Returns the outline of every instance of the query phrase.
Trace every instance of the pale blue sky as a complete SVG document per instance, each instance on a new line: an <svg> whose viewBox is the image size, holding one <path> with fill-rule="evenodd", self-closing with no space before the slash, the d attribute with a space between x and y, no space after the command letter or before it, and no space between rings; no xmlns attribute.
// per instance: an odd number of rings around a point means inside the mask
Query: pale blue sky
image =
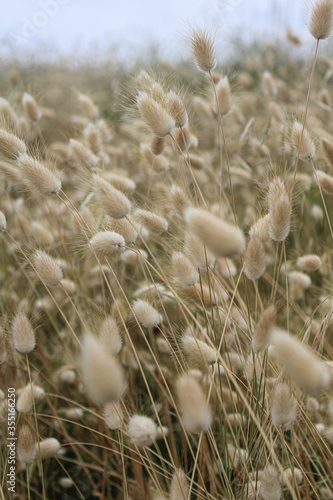
<svg viewBox="0 0 333 500"><path fill-rule="evenodd" d="M37 44L46 43L62 52L70 51L74 46L78 54L83 52L96 41L99 47L117 43L125 53L139 53L148 42L157 41L163 47L167 55L173 56L183 50L181 46L182 33L186 24L195 22L199 24L214 25L219 28L221 41L226 40L232 35L240 33L250 38L254 33L271 34L283 29L287 25L295 29L306 38L305 22L303 12L303 0L126 0L3 0L0 19L0 39L7 39L8 45L19 51L23 49L33 50Z"/></svg>

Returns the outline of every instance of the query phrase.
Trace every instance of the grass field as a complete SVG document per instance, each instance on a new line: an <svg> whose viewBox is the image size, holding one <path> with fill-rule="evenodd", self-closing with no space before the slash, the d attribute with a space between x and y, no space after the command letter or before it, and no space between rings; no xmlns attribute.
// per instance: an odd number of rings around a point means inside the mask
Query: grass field
<svg viewBox="0 0 333 500"><path fill-rule="evenodd" d="M261 43L240 49L238 58L225 68L216 63L214 34L193 27L188 42L190 55L182 65L155 59L150 66L127 71L119 61L98 66L87 62L72 67L69 61L49 64L4 62L0 83L0 278L0 418L2 499L207 499L333 499L333 324L332 277L333 114L332 99L333 61L324 53L333 23L332 0L316 0L311 7L309 29L313 37L313 56L305 60L297 56L300 40L290 31L281 45Z"/></svg>

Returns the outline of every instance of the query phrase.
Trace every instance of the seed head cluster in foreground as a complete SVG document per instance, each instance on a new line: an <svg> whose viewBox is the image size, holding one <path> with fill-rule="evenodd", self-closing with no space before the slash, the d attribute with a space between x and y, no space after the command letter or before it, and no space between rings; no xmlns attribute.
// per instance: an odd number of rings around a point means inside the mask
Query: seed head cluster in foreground
<svg viewBox="0 0 333 500"><path fill-rule="evenodd" d="M18 498L86 498L154 500L181 500L246 499L275 500L332 499L333 425L333 339L332 260L333 166L332 59L321 54L332 27L332 1L318 0L310 4L310 32L316 59L311 79L311 64L298 57L300 37L288 30L285 46L255 45L239 56L236 66L218 64L216 43L210 30L194 29L188 39L192 61L176 65L159 60L148 69L126 70L114 60L93 67L74 65L2 64L0 83L0 308L0 427L2 478L8 473L10 418L16 409L16 494ZM10 499L3 480L4 500Z"/></svg>

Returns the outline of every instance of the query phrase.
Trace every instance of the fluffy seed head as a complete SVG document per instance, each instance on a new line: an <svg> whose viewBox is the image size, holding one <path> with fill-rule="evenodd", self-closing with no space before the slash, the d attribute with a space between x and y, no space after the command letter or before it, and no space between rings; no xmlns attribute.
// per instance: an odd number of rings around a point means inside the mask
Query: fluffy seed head
<svg viewBox="0 0 333 500"><path fill-rule="evenodd" d="M0 155L4 158L11 160L15 160L22 154L26 153L27 148L23 141L22 141L14 135L5 131L0 128Z"/></svg>
<svg viewBox="0 0 333 500"><path fill-rule="evenodd" d="M314 157L315 153L315 146L309 132L305 127L303 131L303 124L296 120L295 120L292 128L291 135L291 139L292 145L296 155L299 153L299 158L302 160L308 160Z"/></svg>
<svg viewBox="0 0 333 500"><path fill-rule="evenodd" d="M270 335L272 328L276 322L277 312L275 306L270 306L264 310L260 316L258 321L254 329L252 341L252 347L255 352L259 352L265 350L269 346L270 340Z"/></svg>
<svg viewBox="0 0 333 500"><path fill-rule="evenodd" d="M95 119L98 115L98 109L95 105L92 100L89 96L82 94L78 94L78 99L81 105L83 113L90 119Z"/></svg>
<svg viewBox="0 0 333 500"><path fill-rule="evenodd" d="M86 335L83 340L83 345L79 362L82 377L89 397L100 404L105 404L109 402L118 401L125 389L125 382L122 369L116 358L107 352L103 343L91 335Z"/></svg>
<svg viewBox="0 0 333 500"><path fill-rule="evenodd" d="M213 108L216 113L220 113L222 117L227 115L231 112L232 106L231 91L229 81L227 75L221 79L215 87L216 97L214 93L214 101Z"/></svg>
<svg viewBox="0 0 333 500"><path fill-rule="evenodd" d="M126 196L120 191L114 187L100 176L94 175L94 192L96 201L101 207L107 215L115 219L120 219L126 216L129 212L131 208L130 202Z"/></svg>
<svg viewBox="0 0 333 500"><path fill-rule="evenodd" d="M116 430L121 428L123 423L124 417L120 402L111 402L104 405L103 409L103 413L104 419L106 424L109 429Z"/></svg>
<svg viewBox="0 0 333 500"><path fill-rule="evenodd" d="M176 390L178 405L178 407L185 430L192 432L196 432L207 431L212 422L212 416L211 411L207 404L205 395L196 379L190 375L184 374L176 380Z"/></svg>
<svg viewBox="0 0 333 500"><path fill-rule="evenodd" d="M90 244L97 256L112 257L117 256L125 250L125 241L123 237L119 234L112 231L103 231L94 235L90 240Z"/></svg>
<svg viewBox="0 0 333 500"><path fill-rule="evenodd" d="M270 214L266 214L265 216L259 219L256 223L251 226L249 233L250 238L258 237L261 241L266 242L269 238Z"/></svg>
<svg viewBox="0 0 333 500"><path fill-rule="evenodd" d="M18 434L17 447L17 451L19 459L26 464L29 464L33 462L36 456L36 447L35 440L32 433L27 425L23 425L20 429Z"/></svg>
<svg viewBox="0 0 333 500"><path fill-rule="evenodd" d="M35 122L36 122L42 117L42 113L34 98L30 94L26 93L25 92L22 98L22 105L25 112L29 119Z"/></svg>
<svg viewBox="0 0 333 500"><path fill-rule="evenodd" d="M30 184L41 194L45 196L50 196L54 194L58 194L61 189L61 182L59 178L49 169L39 162L26 154L19 155L18 164L22 170L22 179Z"/></svg>
<svg viewBox="0 0 333 500"><path fill-rule="evenodd" d="M331 167L333 167L333 147L331 143L326 139L322 139L321 142L322 151L323 151L325 158Z"/></svg>
<svg viewBox="0 0 333 500"><path fill-rule="evenodd" d="M7 223L6 218L3 212L1 210L0 212L0 233L5 231L7 226Z"/></svg>
<svg viewBox="0 0 333 500"><path fill-rule="evenodd" d="M33 264L38 275L40 279L44 282L46 286L55 287L59 285L63 277L63 273L61 268L59 264L51 257L44 251L39 250L34 253L33 260Z"/></svg>
<svg viewBox="0 0 333 500"><path fill-rule="evenodd" d="M122 345L122 340L120 335L118 326L114 318L109 316L103 320L100 331L99 335L100 339L110 353L114 355L118 354L121 349Z"/></svg>
<svg viewBox="0 0 333 500"><path fill-rule="evenodd" d="M262 81L264 93L269 96L273 96L277 95L278 91L276 83L272 75L269 71L265 71L263 74Z"/></svg>
<svg viewBox="0 0 333 500"><path fill-rule="evenodd" d="M186 232L185 237L185 253L190 259L193 263L196 268L202 269L206 269L207 266L210 267L214 264L215 259L211 252L206 249L202 241L196 236L190 232Z"/></svg>
<svg viewBox="0 0 333 500"><path fill-rule="evenodd" d="M162 154L164 150L165 146L165 138L161 138L156 136L153 136L153 137L150 144L150 150L153 155L157 156Z"/></svg>
<svg viewBox="0 0 333 500"><path fill-rule="evenodd" d="M302 471L299 468L295 467L293 469L289 468L284 470L281 476L281 479L283 484L288 484L288 483L292 486L294 478L295 480L298 485L302 483L303 477Z"/></svg>
<svg viewBox="0 0 333 500"><path fill-rule="evenodd" d="M16 350L22 353L26 354L32 351L35 347L36 343L34 330L29 320L25 314L20 312L15 315L12 323L11 330L12 335L13 339L13 343Z"/></svg>
<svg viewBox="0 0 333 500"><path fill-rule="evenodd" d="M305 274L301 272L294 271L296 272L292 272L288 273L288 279L290 283L290 284L295 285L299 287L303 290L307 289L311 286L312 282L311 278L306 274Z"/></svg>
<svg viewBox="0 0 333 500"><path fill-rule="evenodd" d="M68 151L69 155L79 167L83 167L89 170L91 170L95 168L99 160L97 156L96 156L85 146L80 142L74 139L70 139L69 147Z"/></svg>
<svg viewBox="0 0 333 500"><path fill-rule="evenodd" d="M199 70L206 73L211 71L215 69L217 62L216 57L214 51L214 38L210 32L199 29L192 29L191 35L189 39L190 48L196 65Z"/></svg>
<svg viewBox="0 0 333 500"><path fill-rule="evenodd" d="M137 105L140 112L142 118L149 128L151 129L152 133L158 137L162 138L172 133L172 132L175 127L175 120L169 113L160 103L155 101L151 96L144 92L139 92L137 99Z"/></svg>
<svg viewBox="0 0 333 500"><path fill-rule="evenodd" d="M107 229L114 232L120 234L124 239L127 246L134 244L137 238L138 234L135 228L135 225L130 218L114 219L112 217L106 216Z"/></svg>
<svg viewBox="0 0 333 500"><path fill-rule="evenodd" d="M180 187L174 184L171 188L170 191L170 198L171 208L172 210L178 217L183 218L185 213L185 210L190 207L191 203L186 194Z"/></svg>
<svg viewBox="0 0 333 500"><path fill-rule="evenodd" d="M183 500L188 498L189 490L189 483L187 477L182 469L176 469L172 477L170 489L170 500Z"/></svg>
<svg viewBox="0 0 333 500"><path fill-rule="evenodd" d="M168 221L164 218L155 213L141 209L135 209L134 216L137 221L144 226L147 230L156 235L160 235L168 229Z"/></svg>
<svg viewBox="0 0 333 500"><path fill-rule="evenodd" d="M48 438L41 441L40 442L36 447L37 448L37 452L41 458L42 459L52 458L53 457L57 454L60 449L60 444L58 440L54 438Z"/></svg>
<svg viewBox="0 0 333 500"><path fill-rule="evenodd" d="M140 415L134 415L129 421L127 430L130 439L133 444L139 447L144 447L149 446L156 440L157 434L157 427L154 421L147 417Z"/></svg>
<svg viewBox="0 0 333 500"><path fill-rule="evenodd" d="M201 209L193 208L188 208L186 212L185 216L188 227L207 247L210 251L218 257L228 257L244 252L246 240L242 232L238 227L234 226L211 214Z"/></svg>
<svg viewBox="0 0 333 500"><path fill-rule="evenodd" d="M197 270L189 259L185 255L180 252L174 252L172 256L172 262L174 273L177 278L180 282L183 287L189 287L195 285L199 279L199 275Z"/></svg>
<svg viewBox="0 0 333 500"><path fill-rule="evenodd" d="M333 195L333 177L320 170L316 170L316 172L314 175L315 179L322 191L329 195Z"/></svg>
<svg viewBox="0 0 333 500"><path fill-rule="evenodd" d="M265 468L262 475L261 479L260 490L260 494L263 500L280 500L281 496L281 488L280 481L278 473L274 467L269 463Z"/></svg>
<svg viewBox="0 0 333 500"><path fill-rule="evenodd" d="M279 382L275 389L272 396L271 407L271 416L272 420L275 425L288 425L292 423L295 419L296 415L296 401L292 395L289 387L287 383Z"/></svg>
<svg viewBox="0 0 333 500"><path fill-rule="evenodd" d="M23 388L18 397L16 407L18 412L27 413L31 411L33 406L33 401L38 402L44 398L44 390L38 386L29 383L26 387Z"/></svg>
<svg viewBox="0 0 333 500"><path fill-rule="evenodd" d="M17 120L17 117L10 104L7 100L1 97L0 98L0 117L1 121L12 127L14 126Z"/></svg>
<svg viewBox="0 0 333 500"><path fill-rule="evenodd" d="M133 306L133 311L137 319L143 326L147 328L151 328L158 325L162 322L163 318L153 306L147 302L141 299L134 300Z"/></svg>
<svg viewBox="0 0 333 500"><path fill-rule="evenodd" d="M244 267L244 271L247 277L252 280L256 280L260 278L266 269L266 258L264 245L260 239L256 237L249 239L245 255Z"/></svg>
<svg viewBox="0 0 333 500"><path fill-rule="evenodd" d="M301 268L303 271L308 272L312 272L317 270L321 267L322 263L321 259L319 256L315 255L305 255L303 256L298 258L297 261L297 266Z"/></svg>
<svg viewBox="0 0 333 500"><path fill-rule="evenodd" d="M181 342L183 349L191 367L207 367L207 366L215 363L217 359L217 355L214 349L204 342L190 335L184 335L181 340Z"/></svg>
<svg viewBox="0 0 333 500"><path fill-rule="evenodd" d="M188 122L188 117L186 109L183 101L177 93L170 89L166 97L166 105L169 113L175 121L175 126L179 128L180 127L185 127Z"/></svg>
<svg viewBox="0 0 333 500"><path fill-rule="evenodd" d="M274 347L274 355L280 364L285 368L287 372L298 386L307 392L314 393L324 390L330 382L330 374L328 366L318 358L310 349L295 338L284 331L279 329L274 329L272 333L272 344Z"/></svg>
<svg viewBox="0 0 333 500"><path fill-rule="evenodd" d="M269 184L268 197L269 213L270 217L269 222L269 234L273 241L282 241L287 238L290 231L291 205L290 200L283 182L278 176Z"/></svg>
<svg viewBox="0 0 333 500"><path fill-rule="evenodd" d="M333 27L333 4L332 0L314 0L310 2L310 9L309 30L311 34L314 38L318 40L327 38L331 35Z"/></svg>

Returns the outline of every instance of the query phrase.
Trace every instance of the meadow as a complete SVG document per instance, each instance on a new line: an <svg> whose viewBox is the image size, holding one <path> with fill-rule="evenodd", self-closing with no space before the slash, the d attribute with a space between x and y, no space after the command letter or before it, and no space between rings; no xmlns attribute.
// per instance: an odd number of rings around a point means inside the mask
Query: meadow
<svg viewBox="0 0 333 500"><path fill-rule="evenodd" d="M148 500L333 499L333 248L332 244L333 176L333 58L324 50L333 28L333 1L316 0L309 5L309 31L313 39L312 58L299 58L301 39L289 30L281 44L260 42L241 50L238 59L224 67L217 62L215 36L209 29L191 28L187 41L188 56L181 65L155 58L150 65L126 70L121 62L109 61L103 65L3 61L0 82L0 450L1 499L117 499Z"/></svg>

